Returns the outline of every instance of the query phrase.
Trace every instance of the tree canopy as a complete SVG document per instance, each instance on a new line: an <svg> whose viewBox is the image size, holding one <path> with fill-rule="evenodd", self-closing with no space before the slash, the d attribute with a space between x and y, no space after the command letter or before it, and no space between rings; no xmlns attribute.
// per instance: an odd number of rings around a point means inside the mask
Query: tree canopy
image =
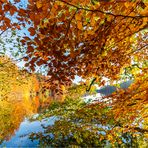
<svg viewBox="0 0 148 148"><path fill-rule="evenodd" d="M113 116L116 122L122 121L122 126L127 130L131 131L131 126L134 126L134 120L141 122L143 120L147 120L148 88L147 66L148 66L147 60L148 34L148 3L144 0L123 1L109 0L108 1L102 0L28 0L27 5L23 5L22 1L16 0L12 1L2 0L0 2L0 28L1 32L0 35L10 28L17 31L27 29L22 37L21 44L26 47L25 55L23 59L27 63L24 65L32 71L35 71L37 67L45 68L46 80L45 87L55 91L56 92L62 90L62 86L71 84L76 75L81 77L86 80L93 78L93 82L97 83L100 86L105 84L106 80L104 78L108 79L110 84L125 79L134 79L134 83L127 89L119 89L114 93L109 96L104 96L111 100L107 103L112 107Z"/></svg>
<svg viewBox="0 0 148 148"><path fill-rule="evenodd" d="M30 34L30 36L24 36L22 43L28 47L26 52L28 56L23 59L29 62L25 65L28 66L33 70L38 66L45 65L50 80L57 80L62 83L74 79L75 74L85 78L95 76L100 77L104 76L111 79L116 79L122 68L131 63L131 56L135 56L138 54L145 57L144 51L146 50L147 44L146 40L147 32L140 32L147 28L147 24L148 20L147 15L147 3L140 0L133 2L123 2L121 1L117 2L113 1L109 2L92 0L79 1L73 0L69 1L65 0L35 1L29 0L26 8L17 6L18 0L14 3L3 1L1 3L1 16L3 17L1 22L3 25L1 29L5 31L9 26L16 30L18 25L20 30L22 24L27 27ZM17 13L16 20L10 17Z"/></svg>

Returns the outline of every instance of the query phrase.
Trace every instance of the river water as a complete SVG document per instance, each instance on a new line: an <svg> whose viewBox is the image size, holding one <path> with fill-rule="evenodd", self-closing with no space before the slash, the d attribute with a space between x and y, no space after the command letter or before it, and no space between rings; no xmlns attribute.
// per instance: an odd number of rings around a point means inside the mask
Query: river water
<svg viewBox="0 0 148 148"><path fill-rule="evenodd" d="M41 107L40 101L38 97L34 97L36 98L30 98L19 100L10 100L8 101L4 100L0 100L0 147L37 147L39 143L38 140L33 140L32 142L29 138L29 134L33 133L42 132L44 131L44 128L41 126L46 126L51 125L54 123L55 119L54 117L49 118L39 121L30 121L29 119L33 117L38 115L40 111Z"/></svg>
<svg viewBox="0 0 148 148"><path fill-rule="evenodd" d="M3 142L0 146L5 147L37 147L38 145L38 140L33 140L32 142L29 138L29 134L33 133L42 132L45 130L43 129L42 125L46 126L54 124L54 119L56 118L52 117L54 118L50 117L52 118L41 120L43 121L36 121L30 122L26 117L22 123L20 123L20 127L19 128L11 138L11 139L7 141L5 139Z"/></svg>

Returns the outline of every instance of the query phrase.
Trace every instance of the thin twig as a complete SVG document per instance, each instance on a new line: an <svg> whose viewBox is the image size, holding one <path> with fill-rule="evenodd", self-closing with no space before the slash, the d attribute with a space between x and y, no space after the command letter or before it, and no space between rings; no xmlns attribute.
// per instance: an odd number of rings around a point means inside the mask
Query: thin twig
<svg viewBox="0 0 148 148"><path fill-rule="evenodd" d="M94 78L89 86L89 88L85 90L88 92L90 91L92 85L93 85L97 78Z"/></svg>
<svg viewBox="0 0 148 148"><path fill-rule="evenodd" d="M10 28L8 27L0 33L0 36L6 31Z"/></svg>

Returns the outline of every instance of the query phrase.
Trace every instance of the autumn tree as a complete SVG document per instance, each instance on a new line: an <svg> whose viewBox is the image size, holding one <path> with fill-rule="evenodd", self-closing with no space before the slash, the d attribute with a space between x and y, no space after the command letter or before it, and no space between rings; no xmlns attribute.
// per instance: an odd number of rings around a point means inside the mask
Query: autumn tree
<svg viewBox="0 0 148 148"><path fill-rule="evenodd" d="M31 26L28 30L31 36L26 36L22 42L28 46L27 52L28 56L24 59L29 61L27 65L33 70L37 65L39 66L44 65L48 69L47 73L50 79L48 80L57 80L60 82L64 82L72 80L76 74L82 77L95 76L100 77L104 76L108 78L115 79L119 73L121 68L125 66L125 64L130 64L130 56L138 50L143 51L146 49L146 43L142 40L143 45L139 47L135 35L140 36L139 32L147 27L147 3L142 1L130 2L118 2L88 1L65 1L61 0L48 2L44 1L32 1L30 0L27 8L23 9L18 6L16 1L14 4L6 2L1 2L3 6L0 10L3 10L3 16L2 23L9 27L10 17L5 14L7 10L13 16L17 11L18 13L17 20L24 25L31 24ZM13 29L16 23L11 25ZM131 47L134 43L134 49Z"/></svg>
<svg viewBox="0 0 148 148"><path fill-rule="evenodd" d="M36 75L35 74L31 74L27 72L24 70L19 69L15 63L9 58L6 56L0 56L0 99L3 100L8 99L8 100L13 98L14 100L16 99L18 100L24 98L22 97L27 97L27 98L36 96L36 92L40 91L39 90L39 82Z"/></svg>
<svg viewBox="0 0 148 148"><path fill-rule="evenodd" d="M148 3L144 0L135 0L134 2L112 1L83 0L49 0L51 1L43 0L29 0L27 6L23 7L20 6L18 1L10 2L2 0L0 7L1 21L2 27L1 25L2 34L7 28L20 29L24 26L28 29L29 35L24 35L22 41L22 45L27 46L26 55L24 58L26 62L25 66L30 68L33 72L38 67L44 69L47 76L46 84L47 88L54 90L58 92L62 85L67 85L71 83L75 75L77 75L85 79L95 78L95 80L100 86L106 83L103 78L109 79L110 83L121 79L123 75L128 74L134 78L134 82L128 90L121 90L107 97L110 99L115 121L118 123L122 122L122 128L128 131L134 130L138 130L134 124L136 120L141 121L147 118L147 98L148 94L147 75L147 45L148 10ZM16 20L11 18L16 15L17 15Z"/></svg>
<svg viewBox="0 0 148 148"><path fill-rule="evenodd" d="M30 74L25 71L19 69L11 59L5 56L0 56L0 126L0 144L5 140L10 140L11 136L15 135L15 131L19 128L20 124L24 119L24 117L29 116L35 113L37 113L39 106L39 98L36 97L36 91L38 91L39 87L38 81L36 77L36 75Z"/></svg>
<svg viewBox="0 0 148 148"><path fill-rule="evenodd" d="M133 35L147 27L146 4L137 1L133 3L129 2L124 3L120 2L116 3L97 2L94 4L89 1L82 2L72 1L71 2L65 1L55 1L49 3L43 2L38 1L34 4L30 1L29 7L27 12L30 16L30 20L34 26L30 27L28 30L32 36L36 35L34 40L27 38L28 50L27 49L28 57L28 65L33 71L36 65L45 65L48 69L48 75L50 78L50 80L57 80L60 82L64 82L68 80L72 80L75 74L85 78L86 77L97 75L97 77L106 77L111 79L115 79L119 73L121 68L125 66L125 64L130 64L131 59L130 56L135 50L131 47L133 43L135 47L139 44L134 44L136 42ZM143 52L146 48L146 43L141 47ZM32 10L37 12L36 13L32 13L31 14ZM39 17L35 16L37 13ZM34 52L33 56L30 55Z"/></svg>
<svg viewBox="0 0 148 148"><path fill-rule="evenodd" d="M11 62L11 60L7 57L1 56L0 59L0 99L1 99L5 98L8 94L9 93L12 91L12 86L18 83L19 84L17 80L16 79L17 75L18 76L17 66ZM10 79L7 78L9 77Z"/></svg>

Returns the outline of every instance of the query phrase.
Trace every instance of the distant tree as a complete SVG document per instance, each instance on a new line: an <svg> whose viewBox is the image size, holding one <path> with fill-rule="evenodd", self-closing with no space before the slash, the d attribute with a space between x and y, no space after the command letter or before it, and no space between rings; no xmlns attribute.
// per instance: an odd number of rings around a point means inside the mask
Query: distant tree
<svg viewBox="0 0 148 148"><path fill-rule="evenodd" d="M110 95L115 92L118 90L116 89L128 89L128 88L133 82L133 80L131 80L121 83L119 88L118 88L114 86L109 85L105 86L104 87L97 90L96 91L96 92L101 94L105 96Z"/></svg>
<svg viewBox="0 0 148 148"><path fill-rule="evenodd" d="M27 72L19 69L16 65L11 59L6 56L0 56L0 99L7 99L12 97L13 96L14 98L16 94L17 98L18 99L24 96L22 95L28 95L28 97L31 93L31 92L35 94L39 89L39 83L37 79L36 75L30 74ZM17 95L18 93L18 97Z"/></svg>

